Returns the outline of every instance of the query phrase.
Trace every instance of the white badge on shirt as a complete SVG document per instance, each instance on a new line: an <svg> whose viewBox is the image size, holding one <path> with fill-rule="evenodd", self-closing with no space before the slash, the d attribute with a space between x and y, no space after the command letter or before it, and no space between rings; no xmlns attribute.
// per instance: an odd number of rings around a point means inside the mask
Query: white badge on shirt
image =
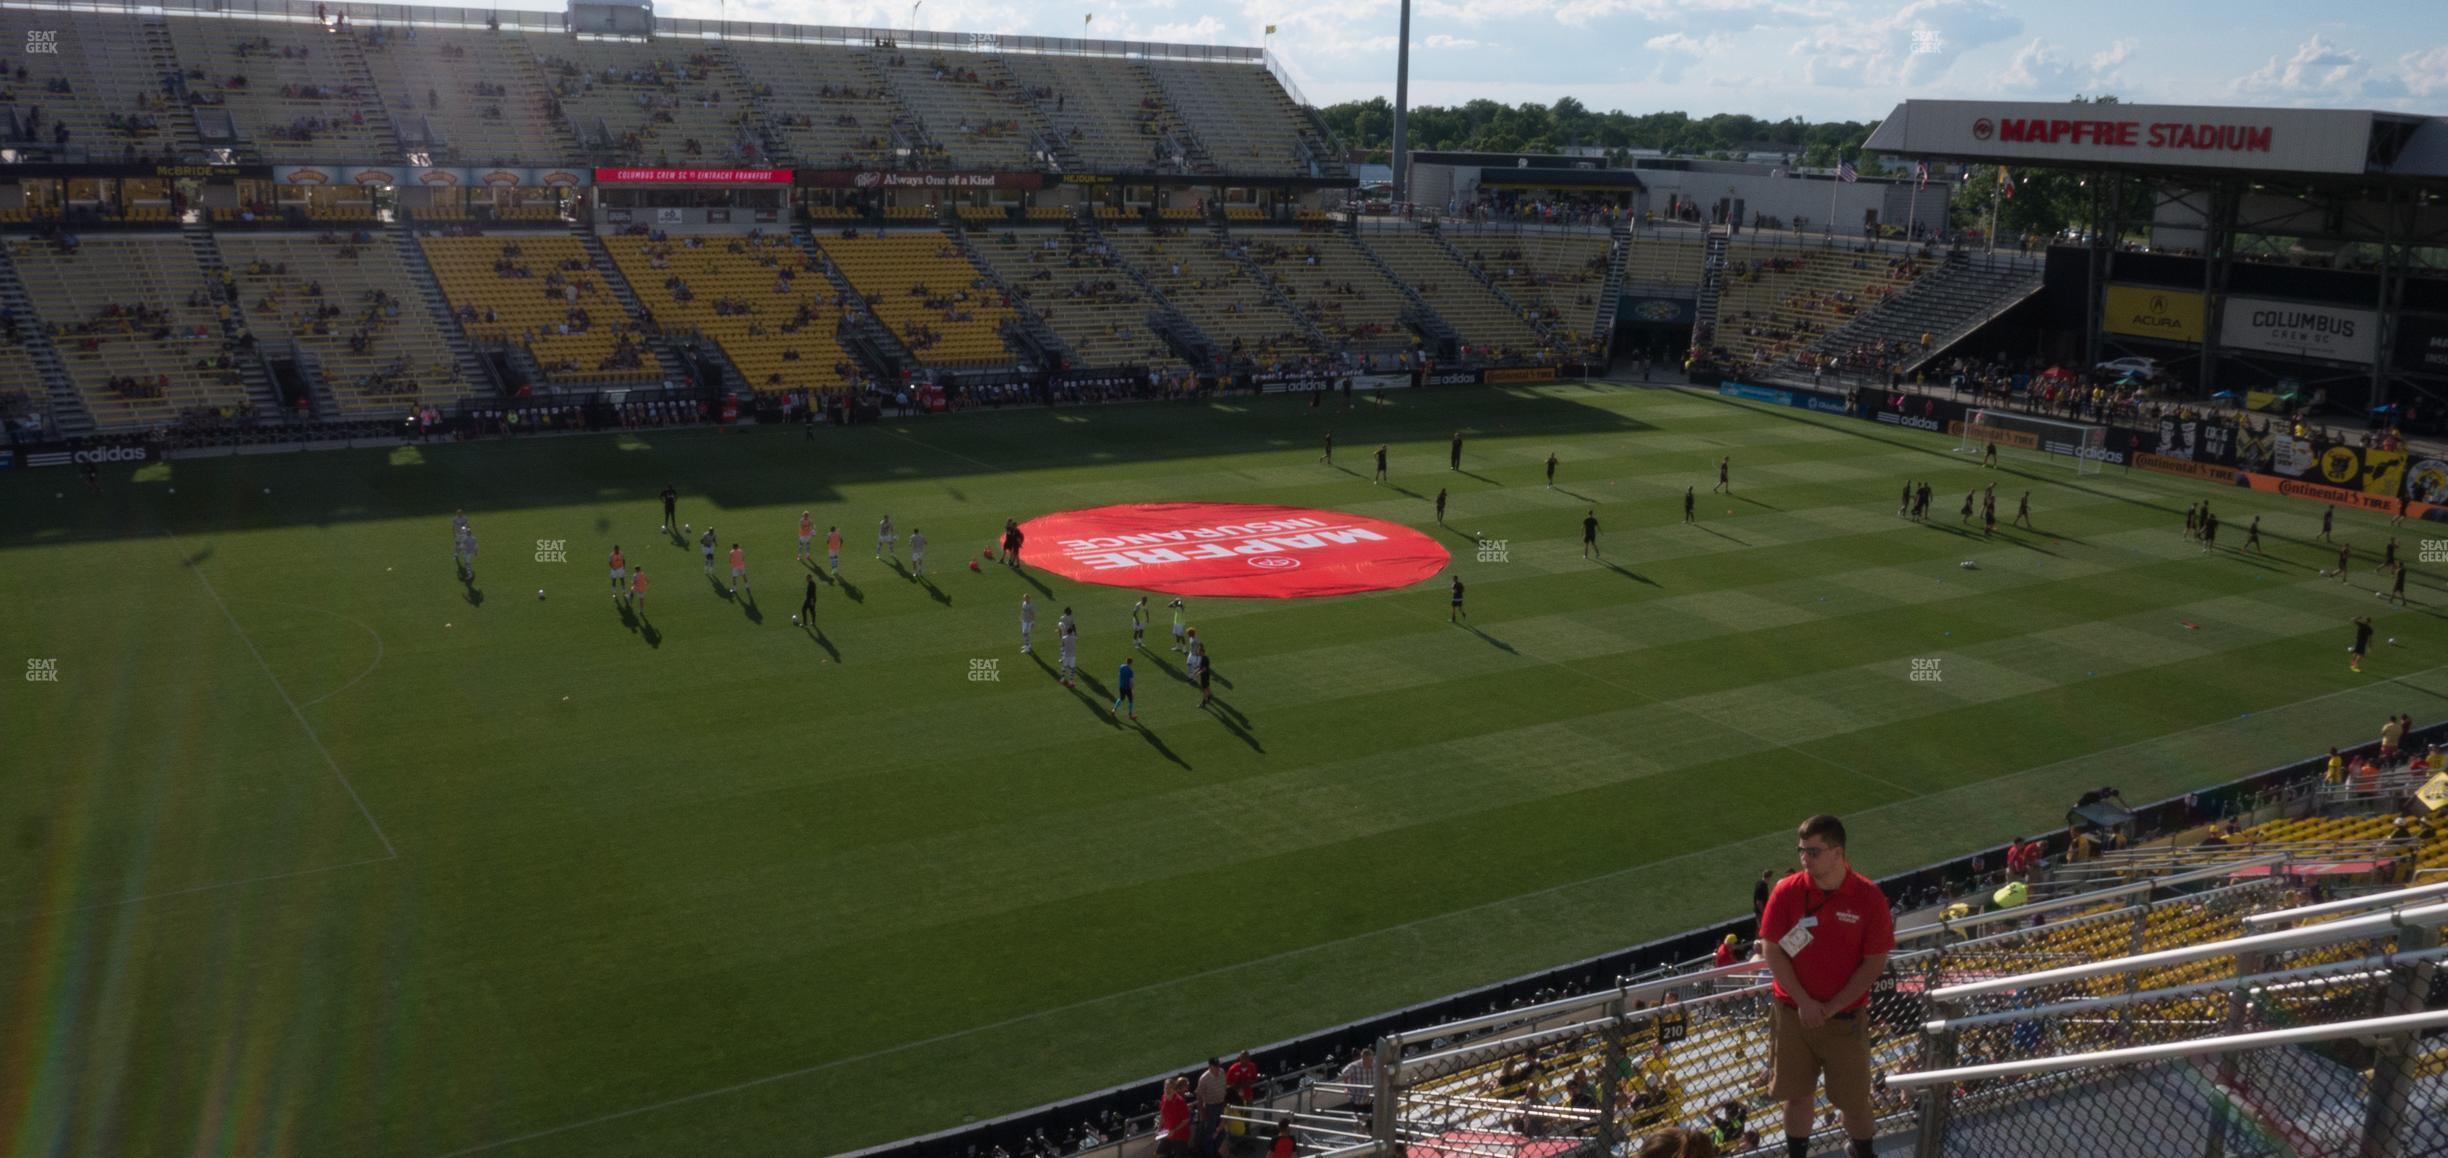
<svg viewBox="0 0 2448 1158"><path fill-rule="evenodd" d="M1803 918L1785 935L1778 942L1779 946L1789 958L1795 957L1811 944L1813 940L1812 929L1819 923L1816 915Z"/></svg>

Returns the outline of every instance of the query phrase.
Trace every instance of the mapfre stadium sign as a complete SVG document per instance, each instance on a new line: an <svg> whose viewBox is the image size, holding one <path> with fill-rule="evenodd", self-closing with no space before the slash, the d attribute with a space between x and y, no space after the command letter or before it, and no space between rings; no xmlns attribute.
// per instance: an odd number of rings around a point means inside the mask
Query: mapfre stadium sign
<svg viewBox="0 0 2448 1158"><path fill-rule="evenodd" d="M2369 111L2160 105L2072 105L2067 103L1913 100L1900 104L1870 137L1866 147L1886 152L1972 162L2166 166L2179 169L2219 168L2353 175L2364 173L2373 121Z"/></svg>
<svg viewBox="0 0 2448 1158"><path fill-rule="evenodd" d="M1451 554L1432 537L1405 525L1333 511L1266 505L1203 503L1151 503L1118 505L1048 514L1020 524L1025 536L1024 563L1075 581L1194 596L1289 598L1340 595L1407 586L1435 576L1450 562Z"/></svg>

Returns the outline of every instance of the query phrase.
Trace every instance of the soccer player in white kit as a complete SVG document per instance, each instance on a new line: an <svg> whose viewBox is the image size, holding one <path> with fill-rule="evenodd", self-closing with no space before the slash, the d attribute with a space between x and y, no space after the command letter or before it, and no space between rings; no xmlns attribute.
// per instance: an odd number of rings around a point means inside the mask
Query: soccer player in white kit
<svg viewBox="0 0 2448 1158"><path fill-rule="evenodd" d="M1174 641L1171 650L1186 653L1185 638L1186 623L1183 599L1177 598L1169 603L1172 610L1172 633Z"/></svg>
<svg viewBox="0 0 2448 1158"><path fill-rule="evenodd" d="M913 581L919 579L923 572L923 561L926 545L926 541L921 530L914 527L908 541L911 554L911 577Z"/></svg>
<svg viewBox="0 0 2448 1158"><path fill-rule="evenodd" d="M876 558L880 560L893 552L895 538L891 519L888 514L879 521Z"/></svg>
<svg viewBox="0 0 2448 1158"><path fill-rule="evenodd" d="M1024 593L1021 604L1021 624L1022 640L1021 653L1026 654L1031 652L1031 636L1034 624L1035 610L1031 596Z"/></svg>
<svg viewBox="0 0 2448 1158"><path fill-rule="evenodd" d="M472 529L464 526L458 530L455 545L454 560L465 580L472 584L475 577L473 568L477 552L477 541Z"/></svg>
<svg viewBox="0 0 2448 1158"><path fill-rule="evenodd" d="M717 539L715 529L710 525L700 538L701 549L704 562L704 573L709 576L714 575L714 563Z"/></svg>
<svg viewBox="0 0 2448 1158"><path fill-rule="evenodd" d="M1058 635L1060 646L1060 675L1062 685L1068 688L1073 686L1077 669L1077 627L1072 611L1066 606L1058 622Z"/></svg>
<svg viewBox="0 0 2448 1158"><path fill-rule="evenodd" d="M811 545L813 532L811 512L803 510L798 532L798 554L795 562L812 563L814 554Z"/></svg>
<svg viewBox="0 0 2448 1158"><path fill-rule="evenodd" d="M1143 595L1137 599L1131 610L1132 641L1134 650L1144 650L1144 634L1147 623L1147 598Z"/></svg>

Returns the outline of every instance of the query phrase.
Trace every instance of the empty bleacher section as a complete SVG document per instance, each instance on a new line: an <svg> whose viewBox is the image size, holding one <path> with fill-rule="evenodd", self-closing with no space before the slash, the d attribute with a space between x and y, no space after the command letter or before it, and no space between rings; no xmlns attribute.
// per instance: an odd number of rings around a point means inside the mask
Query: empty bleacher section
<svg viewBox="0 0 2448 1158"><path fill-rule="evenodd" d="M1362 241L1378 254L1395 275L1411 286L1468 346L1494 349L1501 355L1531 357L1544 345L1537 332L1509 305L1493 293L1466 267L1454 259L1436 239L1417 230L1369 232Z"/></svg>
<svg viewBox="0 0 2448 1158"><path fill-rule="evenodd" d="M1032 107L998 58L981 54L932 51L878 52L869 56L924 130L932 163L955 168L1015 170L1039 168L1031 142L1043 136Z"/></svg>
<svg viewBox="0 0 2448 1158"><path fill-rule="evenodd" d="M2036 265L1984 265L1967 262L1946 262L1812 344L1803 356L1805 362L1835 358L1842 365L1869 370L1884 356L1900 355L1899 372L1907 373L1963 335L2039 291L2043 276ZM1926 351L1918 340L1923 333L1934 339Z"/></svg>
<svg viewBox="0 0 2448 1158"><path fill-rule="evenodd" d="M119 161L131 146L139 156L189 152L197 147L190 118L162 92L163 73L170 72L137 19L46 10L0 9L0 38L29 50L14 55L0 90L0 132L12 147L35 150L43 157L70 160ZM52 44L56 51L33 51L36 43Z"/></svg>
<svg viewBox="0 0 2448 1158"><path fill-rule="evenodd" d="M762 163L766 158L755 111L713 47L706 42L609 40L533 37L528 42L584 153L595 157L656 166L721 166Z"/></svg>
<svg viewBox="0 0 2448 1158"><path fill-rule="evenodd" d="M124 236L86 240L70 251L49 240L11 241L15 269L99 430L139 429L165 424L193 411L244 412L249 404L237 371L221 364L232 355L209 285L184 237Z"/></svg>
<svg viewBox="0 0 2448 1158"><path fill-rule="evenodd" d="M1697 292L1701 282L1704 248L1699 235L1680 236L1676 233L1634 233L1630 239L1625 256L1624 282L1627 293L1639 292L1667 296L1689 297Z"/></svg>
<svg viewBox="0 0 2448 1158"><path fill-rule="evenodd" d="M851 360L834 336L843 315L833 287L813 258L785 233L745 237L715 235L656 240L633 234L603 239L625 279L667 336L691 332L716 343L754 389L761 392L837 389L846 385L844 369Z"/></svg>
<svg viewBox="0 0 2448 1158"><path fill-rule="evenodd" d="M982 257L1073 351L1078 368L1141 366L1157 371L1179 368L1180 362L1148 327L1147 318L1158 310L1103 242L1077 230L1060 233L999 234L972 239Z"/></svg>
<svg viewBox="0 0 2448 1158"><path fill-rule="evenodd" d="M436 164L479 166L560 166L572 162L570 138L555 118L555 104L525 37L496 33L410 26L403 30L372 29L358 34L365 61L407 151L430 153Z"/></svg>
<svg viewBox="0 0 2448 1158"><path fill-rule="evenodd" d="M1226 174L1279 173L1309 174L1312 159L1325 157L1328 151L1309 128L1305 114L1265 69L1247 65L1150 61L1143 66L1201 143L1216 168Z"/></svg>
<svg viewBox="0 0 2448 1158"><path fill-rule="evenodd" d="M755 97L767 110L768 120L797 164L809 167L892 167L896 133L906 133L909 118L889 96L866 53L839 47L742 41L725 44L724 49Z"/></svg>
<svg viewBox="0 0 2448 1158"><path fill-rule="evenodd" d="M1265 365L1310 354L1310 344L1296 321L1271 300L1262 286L1249 277L1210 234L1158 236L1109 232L1103 236L1116 254L1132 265L1210 341L1217 359Z"/></svg>
<svg viewBox="0 0 2448 1158"><path fill-rule="evenodd" d="M1179 118L1132 61L1105 58L1039 54L1010 54L1002 61L1029 95L1050 128L1059 149L1066 150L1087 170L1117 172L1173 171L1179 168L1170 162L1180 154L1165 147L1171 141L1179 148L1184 135Z"/></svg>
<svg viewBox="0 0 2448 1158"><path fill-rule="evenodd" d="M1249 257L1289 296L1300 310L1333 341L1355 353L1393 353L1408 350L1414 341L1401 316L1408 303L1400 288L1391 283L1348 236L1338 233L1304 233L1295 235L1242 234Z"/></svg>
<svg viewBox="0 0 2448 1158"><path fill-rule="evenodd" d="M660 368L578 239L565 234L516 233L492 236L422 238L423 251L462 330L480 345L525 348L551 382L652 382L662 377Z"/></svg>
<svg viewBox="0 0 2448 1158"><path fill-rule="evenodd" d="M922 364L932 367L982 366L1010 362L1014 357L1000 336L1001 327L1015 317L991 283L943 234L930 231L838 238L819 237L816 242L879 318Z"/></svg>
<svg viewBox="0 0 2448 1158"><path fill-rule="evenodd" d="M1930 266L1917 258L1785 247L1736 245L1729 250L1727 274L1718 310L1717 344L1746 366L1768 366L1790 362L1796 355L1906 285Z"/></svg>
<svg viewBox="0 0 2448 1158"><path fill-rule="evenodd" d="M169 26L204 144L216 144L221 129L213 112L224 112L240 149L277 163L330 164L341 162L396 163L402 152L354 39L316 25L260 21L207 20L173 17Z"/></svg>
<svg viewBox="0 0 2448 1158"><path fill-rule="evenodd" d="M239 305L260 346L278 356L293 341L313 356L340 406L340 418L392 414L411 406L448 405L465 396L466 388L457 378L448 341L413 282L395 234L378 232L355 236L227 235L218 244L237 288Z"/></svg>
<svg viewBox="0 0 2448 1158"><path fill-rule="evenodd" d="M1448 238L1458 251L1532 315L1534 321L1555 345L1580 350L1605 341L1596 331L1598 300L1605 282L1610 243L1608 235L1596 232L1554 233L1458 231Z"/></svg>

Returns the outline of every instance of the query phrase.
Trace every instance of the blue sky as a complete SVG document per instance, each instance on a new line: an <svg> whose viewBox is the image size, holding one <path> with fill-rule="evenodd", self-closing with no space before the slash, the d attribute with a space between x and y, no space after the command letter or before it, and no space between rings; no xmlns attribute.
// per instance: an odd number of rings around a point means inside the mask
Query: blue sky
<svg viewBox="0 0 2448 1158"><path fill-rule="evenodd" d="M1483 97L1511 104L1573 95L1597 110L1739 112L1770 118L1868 119L1909 97L2056 99L2104 91L2141 102L2369 107L2448 115L2448 0L2381 0L2312 4L2297 0L1912 0L1414 0L1413 100L1444 104ZM1393 93L1396 0L1083 0L921 0L916 24L938 30L1079 36L1084 24L1094 36L1215 44L1259 44L1267 24L1279 26L1273 44L1308 97L1319 104ZM854 0L816 4L771 0L728 0L730 18L908 28L912 18L908 0ZM715 18L724 0L661 0L660 15Z"/></svg>

